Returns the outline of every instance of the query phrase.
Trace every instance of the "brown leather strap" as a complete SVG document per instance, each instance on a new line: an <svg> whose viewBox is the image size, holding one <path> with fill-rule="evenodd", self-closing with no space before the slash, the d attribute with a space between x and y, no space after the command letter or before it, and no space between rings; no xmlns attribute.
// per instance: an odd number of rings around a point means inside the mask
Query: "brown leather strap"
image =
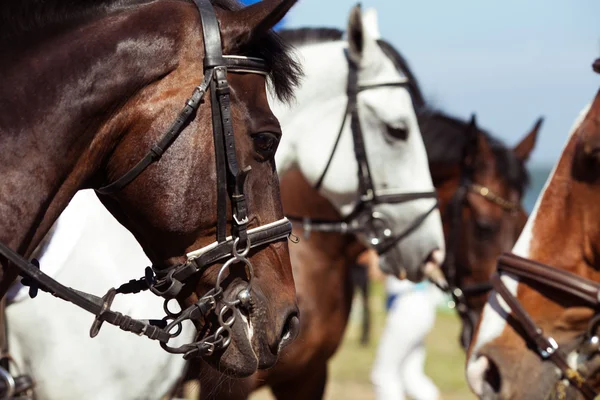
<svg viewBox="0 0 600 400"><path fill-rule="evenodd" d="M505 253L498 258L498 271L516 275L520 278L529 280L560 291L568 293L580 299L585 302L590 306L595 307L600 304L599 298L600 292L600 284L581 277L573 273L520 257L513 254Z"/></svg>
<svg viewBox="0 0 600 400"><path fill-rule="evenodd" d="M563 379L566 379L579 390L586 399L593 400L598 394L594 388L588 384L578 371L570 367L565 356L554 339L544 335L542 330L532 319L528 313L518 300L508 289L501 280L499 273L504 272L525 280L571 294L593 307L597 307L599 303L598 297L600 285L596 283L566 271L555 268L511 254L502 254L498 260L498 273L494 274L491 279L494 290L502 297L511 310L513 316L525 333L525 339L535 344L538 354L545 360L549 360L563 372Z"/></svg>

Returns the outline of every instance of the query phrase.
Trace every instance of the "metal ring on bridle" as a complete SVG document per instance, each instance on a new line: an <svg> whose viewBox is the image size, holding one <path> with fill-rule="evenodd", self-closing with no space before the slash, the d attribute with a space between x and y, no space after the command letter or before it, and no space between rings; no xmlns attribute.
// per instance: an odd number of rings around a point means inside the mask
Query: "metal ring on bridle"
<svg viewBox="0 0 600 400"><path fill-rule="evenodd" d="M233 307L225 306L223 307L222 307L218 315L218 319L220 326L226 326L231 327L235 321L236 319L235 314L235 310L234 312ZM224 319L226 312L230 311L231 310L233 314L233 315L229 317L226 322Z"/></svg>
<svg viewBox="0 0 600 400"><path fill-rule="evenodd" d="M175 319L179 317L183 311L183 310L178 311L180 312L175 312L175 313L170 310L168 306L171 301L176 299L170 298L172 299L165 299L163 303L163 309L165 313L166 313L168 317Z"/></svg>
<svg viewBox="0 0 600 400"><path fill-rule="evenodd" d="M221 285L223 281L224 277L223 276L225 271L230 269L230 266L238 262L244 263L248 267L249 275L248 286L251 286L253 281L254 277L253 267L249 260L244 257L239 258L233 258L227 261L221 268L218 274L217 279L215 285L215 290L221 289Z"/></svg>
<svg viewBox="0 0 600 400"><path fill-rule="evenodd" d="M4 368L0 367L0 379L2 379L6 384L6 392L2 398L8 400L12 400L15 390L16 384L14 379L10 373L6 370Z"/></svg>
<svg viewBox="0 0 600 400"><path fill-rule="evenodd" d="M231 328L225 325L218 327L213 337L217 340L213 343L215 346L220 343L220 345L224 348L225 348L231 343L232 337L232 333ZM226 336L223 335L223 332L227 332Z"/></svg>
<svg viewBox="0 0 600 400"><path fill-rule="evenodd" d="M250 250L251 246L250 240L246 239L246 246L245 248L241 253L238 249L237 245L239 244L240 239L241 238L237 237L234 239L233 246L233 256L236 258L242 258L247 256Z"/></svg>

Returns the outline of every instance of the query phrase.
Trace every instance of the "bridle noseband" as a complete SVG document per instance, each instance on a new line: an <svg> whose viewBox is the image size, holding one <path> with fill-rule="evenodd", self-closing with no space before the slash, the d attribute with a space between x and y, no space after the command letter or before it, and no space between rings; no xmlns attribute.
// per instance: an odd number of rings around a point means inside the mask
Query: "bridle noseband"
<svg viewBox="0 0 600 400"><path fill-rule="evenodd" d="M380 255L384 254L393 249L395 245L413 232L438 208L437 193L433 191L413 193L404 193L391 190L376 190L369 165L358 109L358 94L363 91L386 87L404 87L408 84L407 80L396 82L363 85L359 85L358 78L359 65L347 55L349 70L346 93L348 99L341 125L330 156L324 169L314 187L317 191L321 188L337 149L349 115L354 148L355 157L358 167L358 183L359 199L353 210L345 217L339 221L313 219L308 217L288 216L290 220L302 224L305 236L310 236L310 232L357 233L374 234L370 240L371 244ZM373 208L379 204L399 204L422 199L435 199L434 204L401 232L394 234L388 217ZM381 223L384 228L379 230L375 226L375 222Z"/></svg>
<svg viewBox="0 0 600 400"><path fill-rule="evenodd" d="M205 48L204 69L204 80L195 90L176 119L166 133L135 166L114 182L97 190L100 194L110 195L124 188L158 160L183 131L194 116L209 90L211 97L213 134L217 172L217 229L216 240L213 244L187 254L187 263L166 268L148 267L143 278L131 281L116 289L112 288L102 298L64 286L45 274L34 264L26 260L0 242L0 255L4 256L19 269L23 284L30 286L30 295L35 298L38 288L80 307L96 316L90 332L91 337L96 337L104 321L117 326L124 330L159 341L165 350L171 353L184 354L184 358L209 355L228 346L231 340L231 328L235 320L235 313L228 313L236 307L245 307L249 306L254 273L252 264L247 257L250 250L271 243L286 239L291 234L291 224L286 218L248 230L248 213L243 184L251 168L241 169L236 156L229 86L227 79L227 72L267 74L265 62L257 58L223 55L219 26L214 9L209 0L193 0L200 13ZM165 298L164 309L167 316L161 320L138 320L110 309L115 294L136 293L146 289ZM193 305L177 313L169 311L168 302L179 295L187 282L213 265L224 261L214 287ZM182 333L182 323L186 320L197 320L212 311L216 314L219 326L215 333L207 338L175 348L168 345L169 340ZM246 270L248 281L233 301L225 301L222 285L225 273L235 264L241 264ZM227 236L227 202L228 198L232 209L231 236Z"/></svg>
<svg viewBox="0 0 600 400"><path fill-rule="evenodd" d="M516 297L509 290L502 281L500 274L505 273L531 284L540 285L574 297L582 303L596 311L595 316L591 319L586 332L583 336L579 355L585 357L587 361L600 354L600 339L597 333L600 321L598 311L600 307L600 284L567 271L508 253L506 253L498 258L497 271L491 278L493 288L504 300L512 311L512 315L521 329L523 338L533 345L534 349L542 359L551 361L561 372L561 378L558 383L557 391L564 394L566 390L564 380L573 385L586 399L593 400L600 394L586 381L586 377L597 371L584 371L586 366L579 363L574 367L568 363L567 356L552 337L545 336L541 328L536 324Z"/></svg>

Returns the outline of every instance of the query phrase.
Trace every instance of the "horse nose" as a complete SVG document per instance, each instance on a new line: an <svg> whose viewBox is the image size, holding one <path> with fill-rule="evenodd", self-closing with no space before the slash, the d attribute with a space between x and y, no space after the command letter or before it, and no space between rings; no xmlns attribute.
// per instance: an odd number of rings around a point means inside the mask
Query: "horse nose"
<svg viewBox="0 0 600 400"><path fill-rule="evenodd" d="M300 327L300 322L298 314L298 309L295 307L288 311L285 315L284 321L276 343L276 347L273 353L278 354L283 348L287 346L295 340L299 333Z"/></svg>
<svg viewBox="0 0 600 400"><path fill-rule="evenodd" d="M482 399L489 400L494 400L499 398L501 389L501 378L499 370L495 362L486 356L480 356L474 361L469 362L467 369L467 380L470 387L473 392Z"/></svg>
<svg viewBox="0 0 600 400"><path fill-rule="evenodd" d="M443 250L437 249L432 251L424 262L423 265L423 272L424 276L428 278L440 286L443 287L447 286L446 279L443 272L441 268L445 258L445 254Z"/></svg>

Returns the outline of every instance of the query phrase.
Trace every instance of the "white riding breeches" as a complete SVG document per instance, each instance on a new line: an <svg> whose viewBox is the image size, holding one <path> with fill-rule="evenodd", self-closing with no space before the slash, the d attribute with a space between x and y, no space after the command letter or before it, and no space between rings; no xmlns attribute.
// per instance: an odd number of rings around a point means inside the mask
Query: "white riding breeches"
<svg viewBox="0 0 600 400"><path fill-rule="evenodd" d="M435 400L439 398L439 391L433 382L424 373L425 354L424 339L434 325L437 297L433 287L423 289L406 291L398 295L391 305L380 341L371 376L375 391L377 400L402 400L407 395L416 400Z"/></svg>

